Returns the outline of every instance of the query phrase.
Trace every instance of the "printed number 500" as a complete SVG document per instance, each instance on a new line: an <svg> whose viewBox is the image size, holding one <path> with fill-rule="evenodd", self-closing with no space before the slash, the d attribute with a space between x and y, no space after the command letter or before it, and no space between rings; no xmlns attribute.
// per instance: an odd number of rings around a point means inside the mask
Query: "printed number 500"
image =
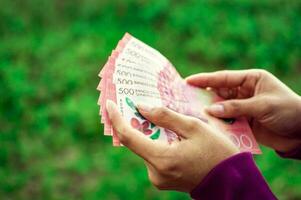
<svg viewBox="0 0 301 200"><path fill-rule="evenodd" d="M121 94L130 95L134 95L135 92L134 89L130 88L119 88L118 93Z"/></svg>

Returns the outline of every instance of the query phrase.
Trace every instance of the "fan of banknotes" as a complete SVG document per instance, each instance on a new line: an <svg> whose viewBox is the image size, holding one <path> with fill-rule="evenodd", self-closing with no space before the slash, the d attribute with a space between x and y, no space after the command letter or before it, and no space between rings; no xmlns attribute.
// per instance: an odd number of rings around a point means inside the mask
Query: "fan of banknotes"
<svg viewBox="0 0 301 200"><path fill-rule="evenodd" d="M215 102L224 100L208 89L201 89L187 84L176 70L169 60L156 50L127 33L126 33L118 43L117 47L113 50L106 63L99 73L101 80L97 88L101 92L97 103L100 107L101 123L104 123L104 135L108 136L112 136L113 146L122 146L112 126L105 108L106 100L111 100L116 103L121 113L128 123L147 137L153 140L163 140L167 145L177 139L177 135L173 132L167 129L157 126L143 117L139 112L136 105L140 103L147 104L151 106L164 106L182 114L192 116L204 121L228 136L234 144L238 146L241 151L248 151L257 154L261 153L257 143L245 118L227 119L218 119L208 115L203 108Z"/></svg>

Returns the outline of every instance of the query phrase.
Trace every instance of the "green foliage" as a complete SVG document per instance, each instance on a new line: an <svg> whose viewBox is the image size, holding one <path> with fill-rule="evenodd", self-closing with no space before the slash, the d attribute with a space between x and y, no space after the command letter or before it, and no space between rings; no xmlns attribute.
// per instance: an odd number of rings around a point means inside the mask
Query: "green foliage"
<svg viewBox="0 0 301 200"><path fill-rule="evenodd" d="M124 148L111 148L111 139L102 135L103 131L99 121L97 101L98 95L96 88L99 80L97 75L113 48L125 32L129 32L159 50L171 60L183 76L199 72L225 69L264 68L274 73L297 92L301 92L300 68L301 56L301 2L297 0L284 1L278 0L234 0L230 1L216 0L198 1L142 0L112 1L80 0L52 1L42 0L10 1L0 0L0 165L0 199L7 199L188 199L187 195L175 192L159 192L150 185L142 160L138 158ZM258 156L256 161L274 192L282 199L300 199L301 171L301 163L280 159L273 151L265 149L263 156Z"/></svg>

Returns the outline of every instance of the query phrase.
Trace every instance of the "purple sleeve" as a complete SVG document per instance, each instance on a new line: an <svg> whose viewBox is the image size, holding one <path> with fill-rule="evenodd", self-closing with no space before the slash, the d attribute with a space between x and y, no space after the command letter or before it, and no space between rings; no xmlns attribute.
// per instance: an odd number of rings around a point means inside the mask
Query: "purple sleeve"
<svg viewBox="0 0 301 200"><path fill-rule="evenodd" d="M192 198L197 200L200 199L204 200L211 199L234 200L232 199L251 200L258 199L256 200L266 199L264 200L276 199L263 177L258 169L255 164L251 153L244 152L233 156L223 161L212 170L210 172L205 178L190 194Z"/></svg>

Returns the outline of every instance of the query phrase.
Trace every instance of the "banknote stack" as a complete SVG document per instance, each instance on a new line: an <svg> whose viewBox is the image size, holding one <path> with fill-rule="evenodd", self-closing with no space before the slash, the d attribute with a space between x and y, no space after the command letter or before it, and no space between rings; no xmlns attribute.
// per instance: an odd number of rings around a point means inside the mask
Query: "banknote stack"
<svg viewBox="0 0 301 200"><path fill-rule="evenodd" d="M126 33L112 52L104 66L99 73L101 80L97 88L100 92L98 103L100 110L101 121L104 125L104 135L108 136L112 136L113 146L122 146L110 122L105 106L107 100L111 100L116 103L121 113L128 123L147 137L153 140L162 140L167 145L178 138L175 133L167 129L157 126L143 117L139 112L136 106L139 103L148 105L152 107L163 106L185 115L189 115L204 121L228 136L234 144L238 146L241 151L248 151L258 155L261 152L256 142L246 119L245 118L227 119L218 119L208 115L204 110L204 107L218 101L223 101L215 93L207 89L201 89L187 84L176 70L169 60L154 49L127 33Z"/></svg>

